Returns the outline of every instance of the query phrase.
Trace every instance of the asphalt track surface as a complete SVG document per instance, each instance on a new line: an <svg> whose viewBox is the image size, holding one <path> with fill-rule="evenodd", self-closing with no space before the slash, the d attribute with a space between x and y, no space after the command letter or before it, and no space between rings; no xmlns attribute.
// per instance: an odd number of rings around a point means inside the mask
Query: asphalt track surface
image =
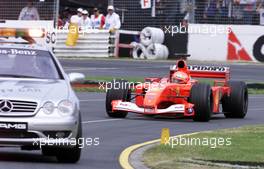
<svg viewBox="0 0 264 169"><path fill-rule="evenodd" d="M164 62L158 61L159 62L140 61L136 61L114 60L116 61L110 60L95 60L89 59L91 60L61 60L62 63L67 72L79 72L83 73L88 76L105 76L124 77L128 76L133 77L154 77L156 76L161 77L168 74L170 66L176 63L175 61L168 61ZM212 64L213 63L206 63L192 62L189 64L206 65L229 66L231 73L231 78L234 80L238 80L258 82L264 82L264 64L246 64L242 63L236 64L216 63Z"/></svg>
<svg viewBox="0 0 264 169"><path fill-rule="evenodd" d="M3 169L87 169L116 169L120 168L118 158L122 150L131 145L154 139L159 138L160 134L162 128L170 128L171 134L174 135L192 132L218 129L225 128L235 127L252 124L264 124L264 106L263 108L264 95L249 96L249 112L245 119L225 119L223 115L214 116L210 122L206 123L193 122L191 119L177 119L155 118L144 117L130 113L126 119L111 119L106 116L104 106L105 94L91 93L78 93L81 103L83 127L83 136L86 138L93 137L91 138L100 137L100 146L86 146L83 150L80 162L76 164L57 164L54 157L43 157L39 151L21 151L17 148L0 148L0 168ZM115 63L107 61L93 61L75 61L72 65L67 61L62 62L67 72L72 72L73 69L88 68L92 69L80 69L85 73L91 75L131 76L136 75L144 75L151 74L152 76L166 74L167 69L163 68L169 63L150 64L138 62L131 63L124 61ZM263 66L243 66L232 66L235 73L233 73L234 79L241 78L260 81L264 78L256 75L262 75L263 70ZM151 65L156 66L157 70L149 69Z"/></svg>

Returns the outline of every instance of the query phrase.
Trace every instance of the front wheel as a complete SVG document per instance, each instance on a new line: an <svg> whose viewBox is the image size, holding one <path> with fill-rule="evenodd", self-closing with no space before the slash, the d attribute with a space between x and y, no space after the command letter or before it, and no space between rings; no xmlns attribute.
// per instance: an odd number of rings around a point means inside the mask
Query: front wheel
<svg viewBox="0 0 264 169"><path fill-rule="evenodd" d="M76 138L76 146L75 146L71 148L56 148L56 150L55 154L58 161L58 162L63 163L77 163L79 161L81 154L81 145L82 143L80 142L82 135L82 130L81 115L79 115L79 121L78 130Z"/></svg>
<svg viewBox="0 0 264 169"><path fill-rule="evenodd" d="M114 118L124 118L127 116L127 112L123 111L117 111L113 112L112 109L112 101L115 100L130 101L131 95L131 90L129 89L129 85L127 81L123 80L113 80L108 87L109 89L107 90L106 97L106 103L105 101L106 111L108 116Z"/></svg>
<svg viewBox="0 0 264 169"><path fill-rule="evenodd" d="M196 84L194 85L193 85L191 90L190 97L189 99L190 103L194 104L194 108L195 114L193 117L193 119L194 121L207 122L210 120L212 112L213 104L212 94L210 85L206 84Z"/></svg>

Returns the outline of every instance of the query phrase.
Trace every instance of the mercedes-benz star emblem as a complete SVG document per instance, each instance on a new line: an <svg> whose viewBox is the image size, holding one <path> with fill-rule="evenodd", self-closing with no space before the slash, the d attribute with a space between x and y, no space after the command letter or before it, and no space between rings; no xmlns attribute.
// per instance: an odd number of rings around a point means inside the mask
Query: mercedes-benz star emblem
<svg viewBox="0 0 264 169"><path fill-rule="evenodd" d="M0 100L0 112L11 112L13 108L13 105L11 101L7 100Z"/></svg>

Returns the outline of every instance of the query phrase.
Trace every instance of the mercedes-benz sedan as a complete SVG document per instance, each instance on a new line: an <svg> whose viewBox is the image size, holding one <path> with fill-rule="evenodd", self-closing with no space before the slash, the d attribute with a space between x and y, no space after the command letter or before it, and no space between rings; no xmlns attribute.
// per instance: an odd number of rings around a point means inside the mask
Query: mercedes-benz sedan
<svg viewBox="0 0 264 169"><path fill-rule="evenodd" d="M44 155L56 156L59 162L65 162L74 163L79 160L81 153L81 148L80 148L82 133L80 109L79 101L71 87L71 83L85 78L82 74L74 73L67 75L63 70L59 62L53 54L45 48L37 45L13 44L2 43L0 46L0 146L18 146L25 150L30 150L41 149Z"/></svg>

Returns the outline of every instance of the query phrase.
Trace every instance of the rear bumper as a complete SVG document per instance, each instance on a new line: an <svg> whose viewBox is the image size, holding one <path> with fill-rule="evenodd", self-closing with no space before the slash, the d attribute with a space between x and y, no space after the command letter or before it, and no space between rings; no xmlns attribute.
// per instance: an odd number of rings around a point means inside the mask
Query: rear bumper
<svg viewBox="0 0 264 169"><path fill-rule="evenodd" d="M153 108L153 109L141 107L138 106L134 103L128 102L124 102L120 100L115 100L113 101L112 102L112 110L113 112L118 111L123 111L135 113L142 114L155 114L159 115L166 114L181 114L184 116L193 116L194 114L193 104L175 104L165 109L159 109Z"/></svg>

